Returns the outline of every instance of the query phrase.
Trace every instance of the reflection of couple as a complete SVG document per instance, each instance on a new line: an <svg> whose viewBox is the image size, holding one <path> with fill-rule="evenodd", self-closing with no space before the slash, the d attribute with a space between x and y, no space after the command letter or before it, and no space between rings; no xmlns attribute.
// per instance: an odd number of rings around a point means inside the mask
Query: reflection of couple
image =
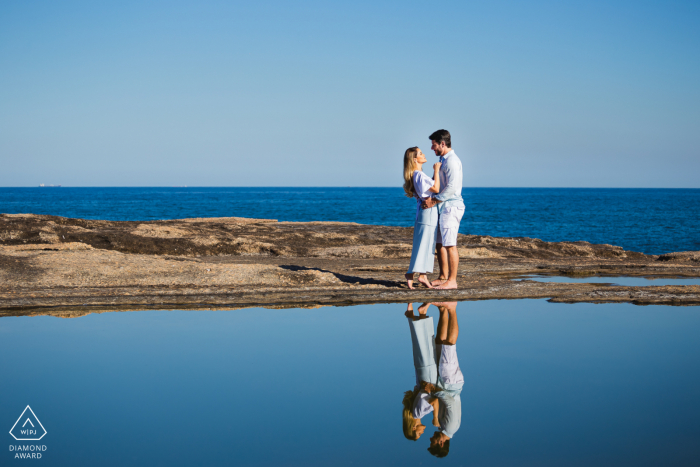
<svg viewBox="0 0 700 467"><path fill-rule="evenodd" d="M404 155L404 188L406 196L417 199L418 204L414 228L412 257L406 276L409 288L413 289L414 274L419 273L418 281L427 287L439 289L456 289L459 258L457 248L457 239L459 227L465 209L461 194L463 174L461 161L451 148L451 136L447 130L439 130L430 135L431 148L440 159L439 163L434 164L434 175L432 179L422 171L422 166L428 160L418 147L409 148ZM439 278L431 283L426 277L426 273L432 273L434 265L434 250L437 254L440 271Z"/></svg>
<svg viewBox="0 0 700 467"><path fill-rule="evenodd" d="M449 452L450 441L461 425L461 393L464 381L456 353L456 344L459 332L456 311L456 302L432 303L439 308L439 317L436 336L434 332L433 319L426 314L430 304L426 303L419 307L419 316L414 315L412 304L409 304L406 313L410 327L416 376L416 385L413 390L405 393L403 401L403 429L405 437L410 440L418 440L427 427L420 420L429 413L433 413L433 423L438 429L430 439L429 452L438 457L445 457Z"/></svg>

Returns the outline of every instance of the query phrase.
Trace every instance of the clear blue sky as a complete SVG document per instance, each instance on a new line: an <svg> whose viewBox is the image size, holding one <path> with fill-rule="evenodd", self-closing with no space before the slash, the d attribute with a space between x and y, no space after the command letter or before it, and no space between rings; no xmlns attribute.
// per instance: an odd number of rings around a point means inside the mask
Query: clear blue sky
<svg viewBox="0 0 700 467"><path fill-rule="evenodd" d="M403 150L414 144L429 150L428 134L441 127L452 131L454 148L465 164L465 186L700 187L700 2L596 1L428 2L358 0L343 2L84 1L0 1L0 186L35 186L40 183L85 186L400 186Z"/></svg>

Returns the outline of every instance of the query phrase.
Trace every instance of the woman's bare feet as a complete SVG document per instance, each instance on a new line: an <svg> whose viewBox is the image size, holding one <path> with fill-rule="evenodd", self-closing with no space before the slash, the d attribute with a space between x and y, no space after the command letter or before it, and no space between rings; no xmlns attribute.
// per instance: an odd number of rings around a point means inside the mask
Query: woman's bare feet
<svg viewBox="0 0 700 467"><path fill-rule="evenodd" d="M413 273L408 273L404 275L407 281L408 288L410 289L414 289L413 284L413 277L414 277Z"/></svg>
<svg viewBox="0 0 700 467"><path fill-rule="evenodd" d="M418 279L418 283L419 282L424 285L428 288L432 288L432 285L425 274L420 274Z"/></svg>
<svg viewBox="0 0 700 467"><path fill-rule="evenodd" d="M414 318L414 314L413 305L412 303L408 303L407 305L407 309L405 313L405 316L410 319Z"/></svg>

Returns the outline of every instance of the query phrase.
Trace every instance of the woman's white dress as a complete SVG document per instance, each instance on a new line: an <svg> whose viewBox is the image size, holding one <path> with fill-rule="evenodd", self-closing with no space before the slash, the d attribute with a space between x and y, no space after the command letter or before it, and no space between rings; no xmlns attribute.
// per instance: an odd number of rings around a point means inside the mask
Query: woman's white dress
<svg viewBox="0 0 700 467"><path fill-rule="evenodd" d="M411 259L407 273L432 273L434 268L434 255L436 240L436 233L438 222L438 213L437 206L427 209L421 209L421 205L423 201L430 197L431 193L429 190L434 184L434 180L421 171L415 171L412 178L417 200L417 208L414 229L412 252Z"/></svg>

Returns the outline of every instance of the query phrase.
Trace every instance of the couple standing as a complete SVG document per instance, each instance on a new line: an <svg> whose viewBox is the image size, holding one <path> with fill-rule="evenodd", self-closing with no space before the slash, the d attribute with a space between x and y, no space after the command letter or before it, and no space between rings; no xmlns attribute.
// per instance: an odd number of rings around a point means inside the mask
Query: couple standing
<svg viewBox="0 0 700 467"><path fill-rule="evenodd" d="M456 289L459 258L457 247L457 239L459 227L465 209L461 194L463 175L461 162L451 147L451 136L447 130L441 129L430 135L431 149L441 159L434 166L434 174L432 179L422 171L422 166L427 160L420 148L414 147L407 149L404 156L404 188L406 196L417 199L417 209L414 230L412 256L406 277L409 289L413 289L414 274L419 273L418 281L429 288L442 289ZM439 278L431 283L427 278L426 273L432 273L434 266L434 252L437 253L440 272Z"/></svg>

